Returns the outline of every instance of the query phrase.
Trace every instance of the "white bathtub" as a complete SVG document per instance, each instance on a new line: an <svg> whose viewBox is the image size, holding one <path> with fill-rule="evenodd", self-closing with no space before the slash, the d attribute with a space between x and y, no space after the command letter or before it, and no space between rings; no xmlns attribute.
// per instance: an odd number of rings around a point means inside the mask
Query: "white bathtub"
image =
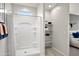
<svg viewBox="0 0 79 59"><path fill-rule="evenodd" d="M24 49L16 50L16 56L39 56L40 55L40 51L39 48L27 48L29 49Z"/></svg>

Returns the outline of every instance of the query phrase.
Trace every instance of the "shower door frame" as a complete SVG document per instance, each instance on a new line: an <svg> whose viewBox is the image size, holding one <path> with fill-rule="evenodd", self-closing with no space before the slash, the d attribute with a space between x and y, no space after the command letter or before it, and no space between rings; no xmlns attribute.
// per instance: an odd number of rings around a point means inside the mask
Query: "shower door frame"
<svg viewBox="0 0 79 59"><path fill-rule="evenodd" d="M40 17L41 25L41 30L42 28L41 33L42 40L41 38L40 40L40 56L44 56L45 54L45 42L43 41L45 41L44 28L44 22L42 17L38 16L27 16L30 17ZM15 51L14 54L16 57L16 44L15 39L13 45L14 43L14 49L13 50ZM11 34L14 35L14 30L12 28L13 33ZM16 15L18 14L14 14L12 15ZM13 36L12 39L14 39ZM12 26L14 29L13 25ZM21 16L20 14L19 16ZM12 22L13 22L13 21L12 20ZM12 54L13 54L13 53L12 52Z"/></svg>

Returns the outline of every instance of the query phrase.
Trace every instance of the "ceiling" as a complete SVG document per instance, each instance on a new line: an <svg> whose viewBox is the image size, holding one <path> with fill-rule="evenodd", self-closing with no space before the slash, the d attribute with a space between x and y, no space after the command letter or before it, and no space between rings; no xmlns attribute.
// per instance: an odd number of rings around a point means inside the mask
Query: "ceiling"
<svg viewBox="0 0 79 59"><path fill-rule="evenodd" d="M36 8L41 4L39 3L14 3L16 4L24 6L28 6L31 7ZM45 3L45 8L46 10L50 10L55 7L56 3ZM51 5L50 9L49 6L49 5Z"/></svg>
<svg viewBox="0 0 79 59"><path fill-rule="evenodd" d="M54 8L56 4L57 3L45 3L45 8L46 10L50 10ZM48 6L51 5L51 7Z"/></svg>
<svg viewBox="0 0 79 59"><path fill-rule="evenodd" d="M32 8L37 8L39 5L39 3L16 3L14 4L25 6L34 7Z"/></svg>

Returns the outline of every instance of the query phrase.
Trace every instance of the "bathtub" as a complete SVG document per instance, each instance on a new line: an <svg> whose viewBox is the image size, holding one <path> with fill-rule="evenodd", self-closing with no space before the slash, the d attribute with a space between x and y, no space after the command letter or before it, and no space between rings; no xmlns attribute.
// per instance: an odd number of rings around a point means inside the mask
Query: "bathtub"
<svg viewBox="0 0 79 59"><path fill-rule="evenodd" d="M29 48L27 49L22 49L16 50L16 56L40 56L40 52L39 48Z"/></svg>

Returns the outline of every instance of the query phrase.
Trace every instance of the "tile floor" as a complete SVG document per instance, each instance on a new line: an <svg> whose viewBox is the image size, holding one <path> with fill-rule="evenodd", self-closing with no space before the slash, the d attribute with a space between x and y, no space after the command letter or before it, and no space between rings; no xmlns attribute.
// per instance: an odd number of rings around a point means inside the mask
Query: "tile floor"
<svg viewBox="0 0 79 59"><path fill-rule="evenodd" d="M70 47L70 56L79 56L79 49L78 48Z"/></svg>
<svg viewBox="0 0 79 59"><path fill-rule="evenodd" d="M46 51L45 55L48 56L63 56L61 54L57 53L54 49L50 48L46 48L46 49L45 53Z"/></svg>
<svg viewBox="0 0 79 59"><path fill-rule="evenodd" d="M61 54L57 53L54 49L50 48L46 48L46 49L45 53L46 51L45 55L48 56L63 56ZM79 56L79 49L78 48L70 47L70 56Z"/></svg>

